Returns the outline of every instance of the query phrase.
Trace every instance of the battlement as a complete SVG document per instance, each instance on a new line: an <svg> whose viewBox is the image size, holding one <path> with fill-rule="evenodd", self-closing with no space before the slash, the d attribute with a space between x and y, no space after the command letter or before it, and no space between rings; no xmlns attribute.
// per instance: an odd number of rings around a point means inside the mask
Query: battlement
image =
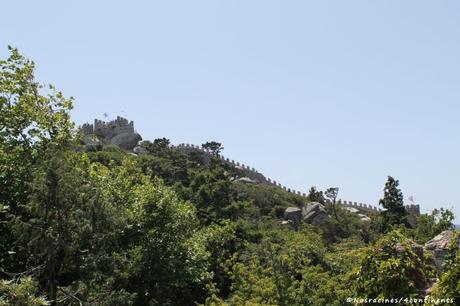
<svg viewBox="0 0 460 306"><path fill-rule="evenodd" d="M80 132L81 130L82 134L86 136L87 135L92 135L94 132L94 128L93 124L86 123L84 124L80 127Z"/></svg>
<svg viewBox="0 0 460 306"><path fill-rule="evenodd" d="M142 138L139 134L135 132L134 127L134 121L129 121L123 117L117 116L118 117L114 120L106 122L98 119L94 119L94 124L84 123L80 128L81 133L85 136L96 136L97 140L103 144L111 144L116 145L124 149L128 150L132 150Z"/></svg>
<svg viewBox="0 0 460 306"><path fill-rule="evenodd" d="M343 200L339 199L337 203L344 206L358 209L358 210L370 212L378 212L382 211L382 209L371 205L369 204L355 202ZM326 201L330 203L330 200L328 200Z"/></svg>
<svg viewBox="0 0 460 306"><path fill-rule="evenodd" d="M275 186L280 188L290 193L306 198L309 196L305 193L289 188L274 180L265 177L258 171L254 168L223 156L219 155L218 158L227 163L232 165L237 168L245 171L245 173L257 178L259 183ZM358 214L361 213L378 213L382 211L381 208L371 205L363 203L348 201L340 199L335 203L342 206L356 209ZM408 213L408 218L411 225L417 224L417 220L420 215L420 205L412 204L404 205ZM210 150L205 150L199 146L191 144L182 144L177 145L178 148L192 150L198 150L206 154L210 154ZM332 203L328 198L325 202Z"/></svg>
<svg viewBox="0 0 460 306"><path fill-rule="evenodd" d="M409 204L405 205L406 210L418 210L419 212L420 208L420 205L416 204Z"/></svg>
<svg viewBox="0 0 460 306"><path fill-rule="evenodd" d="M134 129L134 125L133 121L129 121L122 117L118 116L116 119L108 122L96 119L94 121L94 134L98 136L106 137L110 138L116 135L123 133L135 133Z"/></svg>
<svg viewBox="0 0 460 306"><path fill-rule="evenodd" d="M259 180L262 182L260 183L269 185L276 186L290 193L306 198L308 196L305 192L301 192L285 186L278 182L269 178L264 177L261 173L254 168L239 162L232 160L221 155L219 155L218 158L225 162L230 164L237 168L245 171L259 178L264 178ZM372 212L378 212L383 210L372 205L349 201L342 200L338 200L336 204L342 205L348 207L352 207L357 209L361 211ZM179 148L192 150L192 149L201 151L204 153L211 153L207 150L204 150L199 146L191 144L186 144L182 143L176 146ZM329 202L331 201L327 200Z"/></svg>
<svg viewBox="0 0 460 306"><path fill-rule="evenodd" d="M96 119L94 120L94 124L86 123L80 127L80 131L85 135L95 134L99 136L107 137L107 135L114 135L123 133L127 132L128 133L134 133L134 121L129 121L123 117L117 116L118 117L114 120L106 122L102 120Z"/></svg>

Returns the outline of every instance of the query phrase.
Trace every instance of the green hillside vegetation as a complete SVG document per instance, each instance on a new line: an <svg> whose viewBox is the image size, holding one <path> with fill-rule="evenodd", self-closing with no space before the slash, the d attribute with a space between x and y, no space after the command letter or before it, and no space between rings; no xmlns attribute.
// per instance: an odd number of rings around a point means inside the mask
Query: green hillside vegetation
<svg viewBox="0 0 460 306"><path fill-rule="evenodd" d="M313 193L308 199L272 185L252 184L234 181L244 173L217 157L222 149L215 141L204 144L214 153L206 154L199 150L185 150L171 146L168 139L162 138L143 143L149 153L137 156L114 146L99 146L85 153L82 140L69 114L74 101L52 87L41 85L34 79L34 64L22 56L16 49L10 48L10 57L0 63L0 305L350 305L346 298L425 297L427 289L439 278L432 290L432 297L453 298L460 304L460 255L457 233L449 249L444 271L437 275L430 255L419 256L412 246L413 242L422 244L443 231L453 229L453 214L448 210L440 210L421 217L418 227L411 228L406 219L397 182L389 178L382 203L386 213L369 214L370 222L362 220L339 205L324 203L330 217L318 226L303 222L297 230L281 222L286 207L305 207L312 198L321 201L322 193Z"/></svg>

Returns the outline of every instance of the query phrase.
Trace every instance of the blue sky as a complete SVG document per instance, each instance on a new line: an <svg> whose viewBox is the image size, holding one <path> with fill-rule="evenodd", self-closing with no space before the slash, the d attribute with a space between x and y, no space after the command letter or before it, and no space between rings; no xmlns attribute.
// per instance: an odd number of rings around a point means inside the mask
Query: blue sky
<svg viewBox="0 0 460 306"><path fill-rule="evenodd" d="M78 124L102 117L105 112L114 117L121 115L134 120L137 129L147 140L165 136L175 143L200 144L208 140L219 140L225 146L224 155L254 167L271 178L302 192L314 184L322 189L332 186L340 187L340 198L377 205L388 174L399 179L405 197L412 195L425 213L436 207L452 207L459 217L460 147L459 137L460 125L460 4L455 1L270 1L19 1L3 2L0 23L0 56L5 57L7 44L15 46L37 63L37 76L40 81L53 83L67 95L76 99L73 117Z"/></svg>

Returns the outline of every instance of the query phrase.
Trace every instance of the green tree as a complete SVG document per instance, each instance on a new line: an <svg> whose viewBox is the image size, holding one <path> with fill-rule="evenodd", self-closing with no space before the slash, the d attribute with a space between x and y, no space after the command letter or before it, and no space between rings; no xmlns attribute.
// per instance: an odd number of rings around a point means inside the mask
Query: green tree
<svg viewBox="0 0 460 306"><path fill-rule="evenodd" d="M460 232L456 232L453 237L448 248L448 252L447 252L444 265L445 268L439 280L435 285L433 289L432 294L433 298L445 299L448 298L453 300L453 305L458 305L460 302Z"/></svg>
<svg viewBox="0 0 460 306"><path fill-rule="evenodd" d="M384 197L378 202L385 210L381 214L382 218L380 226L380 232L388 232L392 226L397 225L401 225L408 226L407 213L404 206L403 195L401 191L398 187L399 185L399 181L388 175L388 179L385 185L384 192Z"/></svg>
<svg viewBox="0 0 460 306"><path fill-rule="evenodd" d="M421 297L426 286L425 263L414 251L412 247L413 243L405 237L398 231L392 231L381 238L372 246L368 248L364 255L359 268L355 275L356 293L358 297L372 299L377 298L412 297Z"/></svg>
<svg viewBox="0 0 460 306"><path fill-rule="evenodd" d="M38 289L37 282L30 277L22 277L17 279L8 281L4 280L0 280L0 305L5 306L45 306L50 304L43 295L40 295Z"/></svg>
<svg viewBox="0 0 460 306"><path fill-rule="evenodd" d="M455 225L453 224L454 216L453 212L451 210L440 208L442 209L435 209L429 214L424 214L419 217L417 226L415 229L415 237L422 243L426 242L442 232L446 230L455 230Z"/></svg>
<svg viewBox="0 0 460 306"><path fill-rule="evenodd" d="M324 205L325 201L324 195L322 191L318 191L316 187L312 186L309 191L308 196L307 196L310 202L318 202Z"/></svg>
<svg viewBox="0 0 460 306"><path fill-rule="evenodd" d="M211 141L203 144L202 143L202 148L205 150L209 150L213 155L218 156L220 153L224 148L221 143L215 141Z"/></svg>
<svg viewBox="0 0 460 306"><path fill-rule="evenodd" d="M170 150L170 140L166 138L158 138L154 140L150 147L150 151L154 153L156 156L163 157L167 157Z"/></svg>
<svg viewBox="0 0 460 306"><path fill-rule="evenodd" d="M241 262L236 262L231 269L232 293L227 301L231 305L346 305L345 298L352 293L345 287L345 283L341 283L335 274L333 265L325 258L325 248L322 244L319 235L310 229L303 231L272 231L267 233L260 243L251 246L244 255Z"/></svg>
<svg viewBox="0 0 460 306"><path fill-rule="evenodd" d="M46 151L50 148L63 148L72 145L73 139L73 124L70 119L69 112L72 107L72 98L67 99L51 85L45 86L38 83L34 77L35 64L21 55L17 49L9 47L10 56L5 60L0 60L0 202L0 206L9 208L6 212L0 213L0 268L7 271L20 272L26 269L27 257L16 249L15 238L12 232L11 220L17 218L28 218L28 213L23 204L27 202L30 194L30 183L37 165L43 160ZM7 254L15 254L14 258Z"/></svg>
<svg viewBox="0 0 460 306"><path fill-rule="evenodd" d="M329 187L325 192L325 197L327 197L330 201L333 212L333 214L336 220L339 221L337 213L336 202L339 190L339 188L337 187Z"/></svg>
<svg viewBox="0 0 460 306"><path fill-rule="evenodd" d="M85 253L80 251L85 249L83 237L89 233L91 224L88 213L93 212L97 209L90 206L94 202L90 199L95 196L87 179L88 175L84 159L81 155L71 152L61 152L53 150L46 155L43 164L38 167L31 185L31 194L25 208L28 214L28 218L15 218L12 224L18 237L17 248L20 253L28 254L28 265L37 268L40 272L38 277L41 287L47 293L47 297L56 305L58 286L67 284L62 275L66 273L74 273L73 277L78 276L75 270L80 257Z"/></svg>
<svg viewBox="0 0 460 306"><path fill-rule="evenodd" d="M235 219L244 208L244 203L237 202L235 198L236 195L225 169L221 167L216 167L214 168L190 171L190 176L191 180L189 188L191 194L190 198L197 208L199 217L206 225L220 220L221 219L230 218Z"/></svg>
<svg viewBox="0 0 460 306"><path fill-rule="evenodd" d="M142 173L134 159L128 159L119 167L112 169L111 182L106 191L109 198L127 209L127 225L123 230L124 234L121 238L125 243L122 249L118 249L116 257L122 262L121 266L125 268L115 273L119 285L129 292L136 293L136 303L143 305L182 305L203 301L207 293L207 286L211 280L212 276L208 271L208 261L209 253L206 248L206 236L200 229L194 206L180 199L174 191L157 178L151 181L151 177Z"/></svg>
<svg viewBox="0 0 460 306"><path fill-rule="evenodd" d="M69 116L69 111L72 107L72 99L67 99L50 84L47 89L34 80L34 63L23 57L17 49L9 47L10 57L6 60L0 60L0 123L0 173L0 203L10 206L14 210L18 201L24 201L25 191L28 179L33 168L33 163L40 159L44 151L48 146L67 146L72 139L71 135L73 126Z"/></svg>

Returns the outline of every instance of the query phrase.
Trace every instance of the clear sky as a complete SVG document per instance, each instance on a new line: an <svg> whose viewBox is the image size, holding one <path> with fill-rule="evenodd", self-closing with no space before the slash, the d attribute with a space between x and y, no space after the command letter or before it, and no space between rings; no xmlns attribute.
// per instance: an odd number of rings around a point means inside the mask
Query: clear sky
<svg viewBox="0 0 460 306"><path fill-rule="evenodd" d="M77 124L103 117L105 112L114 117L121 115L135 121L136 128L146 140L165 136L175 143L200 144L208 140L218 140L225 146L224 155L254 167L269 177L303 192L312 184L322 189L332 186L340 186L340 198L377 205L388 174L399 179L405 198L412 194L424 213L436 207L453 207L456 215L460 216L459 194L460 172L460 85L460 3L456 1L267 1L216 1L27 1L15 0L2 3L0 23L0 56L5 57L7 44L15 46L37 63L37 75L40 81L53 83L67 95L76 99L73 117Z"/></svg>

